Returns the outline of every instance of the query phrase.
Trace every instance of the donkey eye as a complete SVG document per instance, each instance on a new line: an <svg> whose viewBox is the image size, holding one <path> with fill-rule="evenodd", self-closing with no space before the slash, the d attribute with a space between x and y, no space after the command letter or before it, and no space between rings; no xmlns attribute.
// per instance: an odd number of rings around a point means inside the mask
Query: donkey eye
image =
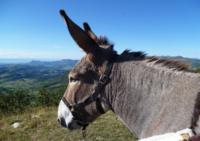
<svg viewBox="0 0 200 141"><path fill-rule="evenodd" d="M71 82L75 82L79 81L79 79L72 77L70 77L69 80Z"/></svg>

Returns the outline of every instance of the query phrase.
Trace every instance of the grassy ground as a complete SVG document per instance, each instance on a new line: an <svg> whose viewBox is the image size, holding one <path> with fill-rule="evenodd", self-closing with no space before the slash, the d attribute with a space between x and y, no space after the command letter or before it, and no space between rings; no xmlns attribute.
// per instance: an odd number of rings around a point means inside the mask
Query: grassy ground
<svg viewBox="0 0 200 141"><path fill-rule="evenodd" d="M82 140L82 136L81 131L73 131L71 132L66 129L62 128L58 124L56 119L57 117L56 112L57 114L57 107L51 107L49 108L36 108L28 110L24 113L6 116L4 115L0 117L0 141L78 141ZM87 136L85 141L134 141L134 136L129 132L127 128L123 126L121 122L116 118L112 112L109 112L99 118L92 124L88 127L87 132ZM10 126L15 122L20 122L20 126L14 129Z"/></svg>

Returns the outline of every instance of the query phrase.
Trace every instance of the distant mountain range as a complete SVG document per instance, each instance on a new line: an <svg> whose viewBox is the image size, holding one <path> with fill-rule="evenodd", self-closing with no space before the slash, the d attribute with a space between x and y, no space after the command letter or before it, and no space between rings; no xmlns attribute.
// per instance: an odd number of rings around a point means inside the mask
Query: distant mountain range
<svg viewBox="0 0 200 141"><path fill-rule="evenodd" d="M39 63L44 63L42 64L46 63L44 64L53 62L57 63L55 62L67 62L65 61L69 62L72 61L72 62L77 60L67 59L58 60L48 59L16 59L18 58L14 59L8 59L0 58L0 64L23 64L32 62Z"/></svg>
<svg viewBox="0 0 200 141"><path fill-rule="evenodd" d="M29 63L28 64L32 66L41 66L49 68L58 68L62 70L67 70L72 68L78 61L79 60L66 59L62 59L64 60L54 61L40 61L34 60Z"/></svg>
<svg viewBox="0 0 200 141"><path fill-rule="evenodd" d="M39 61L35 60L31 61L32 60L10 61L0 61L0 94L3 93L8 93L20 88L25 89L27 89L33 92L33 93L37 92L40 88L46 88L49 90L53 90L67 85L68 77L67 75L70 69L76 64L78 60L74 60L66 59L65 60L55 61ZM179 61L187 63L190 67L190 69L193 69L200 68L200 59L195 59L180 57L175 57L163 56L160 58L170 59Z"/></svg>

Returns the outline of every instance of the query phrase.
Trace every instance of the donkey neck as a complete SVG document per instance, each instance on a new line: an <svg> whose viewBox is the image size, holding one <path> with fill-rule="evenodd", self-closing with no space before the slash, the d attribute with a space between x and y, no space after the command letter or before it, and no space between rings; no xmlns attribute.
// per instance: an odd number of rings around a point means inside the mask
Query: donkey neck
<svg viewBox="0 0 200 141"><path fill-rule="evenodd" d="M106 86L105 91L105 95L112 110L122 121L129 130L134 133L140 138L151 136L157 134L162 134L167 132L171 132L181 130L190 127L191 123L192 116L196 98L199 91L200 81L200 76L195 74L175 71L168 69L161 69L152 67L145 63L145 59L140 61L120 62L113 65L111 76L110 76L112 81ZM175 125L167 125L175 122L179 122ZM186 107L185 98L188 102ZM171 89L175 84L175 89ZM174 115L177 111L178 115ZM181 90L181 93L177 92Z"/></svg>
<svg viewBox="0 0 200 141"><path fill-rule="evenodd" d="M112 72L110 78L111 76L111 83L108 84L105 89L105 94L109 104L110 108L118 117L131 132L135 134L137 134L141 131L135 131L135 126L134 129L132 123L130 123L130 119L133 119L137 109L134 109L134 106L135 108L137 103L136 100L141 98L138 97L138 98L135 97L134 90L136 88L133 88L135 85L132 78L131 78L134 72L133 67L129 68L130 66L129 62L123 62L119 63L115 63L113 66Z"/></svg>
<svg viewBox="0 0 200 141"><path fill-rule="evenodd" d="M132 127L128 120L129 119L133 117L134 117L134 110L131 108L136 107L135 96L131 87L131 85L134 86L133 82L131 78L132 73L134 73L132 69L128 69L128 67L130 67L128 62L122 62L120 63L115 63L113 64L113 68L110 76L111 78L111 82L107 85L106 85L105 89L104 98L103 96L104 101L107 101L105 105L109 106L110 108L118 117L131 132L137 134ZM132 103L127 103L130 102Z"/></svg>

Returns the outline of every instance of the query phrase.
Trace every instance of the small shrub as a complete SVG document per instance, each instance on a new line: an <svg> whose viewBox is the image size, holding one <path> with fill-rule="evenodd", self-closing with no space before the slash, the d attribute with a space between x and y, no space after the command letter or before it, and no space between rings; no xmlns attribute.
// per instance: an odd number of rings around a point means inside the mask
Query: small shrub
<svg viewBox="0 0 200 141"><path fill-rule="evenodd" d="M57 106L59 101L60 101L61 97L63 94L63 90L61 89L59 89L56 91L51 92L43 88L38 92L37 96L36 94L37 99L36 100L37 106Z"/></svg>
<svg viewBox="0 0 200 141"><path fill-rule="evenodd" d="M15 113L20 112L24 110L30 105L32 98L32 96L28 94L29 93L25 90L20 90L22 89L18 90L12 93L8 94L2 94L0 98L0 113L11 113L9 112Z"/></svg>
<svg viewBox="0 0 200 141"><path fill-rule="evenodd" d="M44 88L42 88L37 92L39 93L33 94L31 93L27 90L20 89L8 94L1 94L0 97L0 113L16 113L21 112L31 107L45 106L46 107L53 106L57 106L64 92L64 88L61 88L50 92L50 91Z"/></svg>
<svg viewBox="0 0 200 141"><path fill-rule="evenodd" d="M198 69L195 69L195 72L200 73L200 68L196 68Z"/></svg>

